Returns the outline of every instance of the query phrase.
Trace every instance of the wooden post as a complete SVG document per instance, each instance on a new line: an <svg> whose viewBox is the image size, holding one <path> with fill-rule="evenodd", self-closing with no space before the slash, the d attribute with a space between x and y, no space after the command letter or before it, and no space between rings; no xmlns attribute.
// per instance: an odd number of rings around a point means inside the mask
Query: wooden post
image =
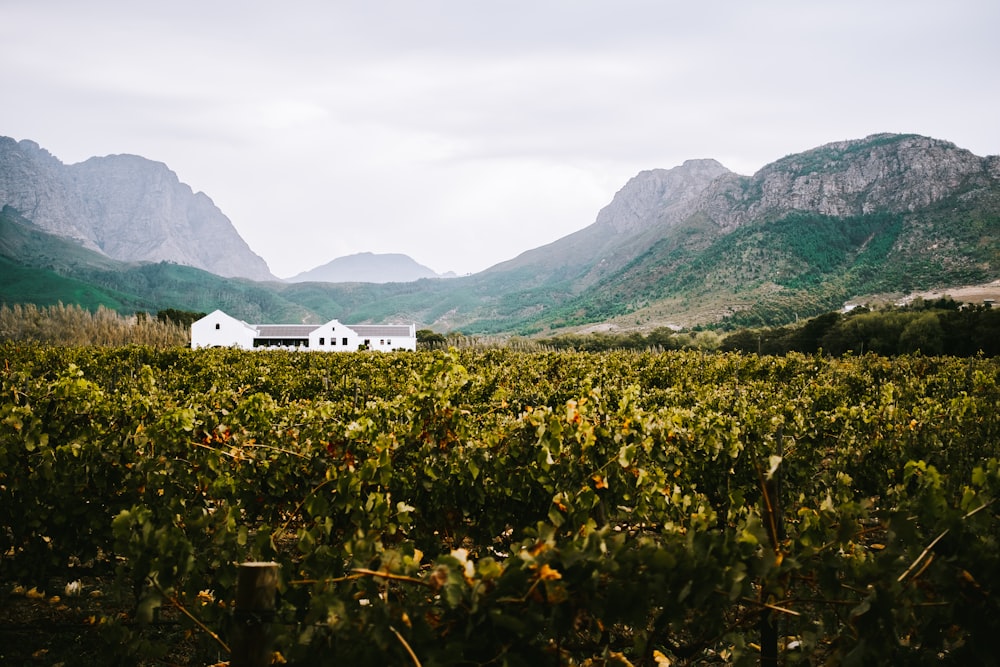
<svg viewBox="0 0 1000 667"><path fill-rule="evenodd" d="M231 651L230 667L264 667L271 664L273 655L271 649L273 634L271 627L275 612L275 599L279 565L272 562L247 562L241 564L239 570L234 614L233 637L230 645Z"/></svg>

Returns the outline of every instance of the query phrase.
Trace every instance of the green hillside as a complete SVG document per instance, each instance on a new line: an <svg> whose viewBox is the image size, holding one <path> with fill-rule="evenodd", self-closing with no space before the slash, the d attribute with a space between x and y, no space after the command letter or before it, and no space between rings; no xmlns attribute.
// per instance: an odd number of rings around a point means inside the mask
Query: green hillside
<svg viewBox="0 0 1000 667"><path fill-rule="evenodd" d="M515 333L527 335L611 320L645 329L661 324L665 315L691 314L689 322L720 320L735 326L778 325L834 309L857 294L913 291L938 286L982 282L994 278L1000 242L1000 217L993 209L991 196L974 200L950 200L915 214L887 214L842 218L794 212L774 220L748 225L727 234L713 233L697 218L670 237L663 238L623 268L581 293L575 293L570 278L533 286L527 269L451 279L428 279L407 283L266 283L224 278L193 268L169 263L126 265L34 229L7 210L0 218L3 233L0 254L5 279L0 287L0 300L6 303L74 303L92 309L102 305L124 312L174 309L206 312L218 308L251 322L321 322L333 317L350 322L413 321L472 334Z"/></svg>
<svg viewBox="0 0 1000 667"><path fill-rule="evenodd" d="M776 325L828 311L859 295L885 293L906 294L917 290L980 283L996 279L1000 268L1000 211L994 191L971 196L952 196L925 210L904 214L878 213L846 219L794 211L778 219L746 225L716 239L706 247L694 247L671 238L662 240L586 297L564 305L563 313L574 312L580 321L593 320L602 313L634 313L636 321L665 309L744 326Z"/></svg>
<svg viewBox="0 0 1000 667"><path fill-rule="evenodd" d="M6 257L0 257L0 273L4 274L0 290L0 302L8 304L33 304L45 306L62 303L79 305L89 310L95 310L100 306L121 311L133 310L136 304L129 295L117 294L97 287L85 281L62 276L50 270L23 266Z"/></svg>
<svg viewBox="0 0 1000 667"><path fill-rule="evenodd" d="M737 327L777 326L836 309L849 300L874 294L902 296L916 291L984 283L1000 278L1000 180L997 158L978 158L948 143L909 135L878 135L861 140L837 143L778 160L749 178L730 173L718 165L706 175L695 165L641 173L627 184L589 227L472 276L398 283L284 283L229 279L183 265L122 263L41 230L6 206L0 213L0 266L4 271L0 300L4 303L74 303L91 309L102 305L125 312L172 309L200 312L221 309L248 322L416 322L421 328L477 334L547 334L613 327L630 331L652 331L669 325ZM823 215L820 211L856 211L850 215Z"/></svg>
<svg viewBox="0 0 1000 667"><path fill-rule="evenodd" d="M220 308L241 318L253 321L324 321L324 317L304 306L283 298L273 285L241 279L226 279L199 269L168 263L146 264L119 262L65 239L40 230L9 207L0 212L0 263L5 278L0 286L0 303L51 305L58 303L76 304L92 310L102 305L123 312L154 311L173 309L205 312Z"/></svg>

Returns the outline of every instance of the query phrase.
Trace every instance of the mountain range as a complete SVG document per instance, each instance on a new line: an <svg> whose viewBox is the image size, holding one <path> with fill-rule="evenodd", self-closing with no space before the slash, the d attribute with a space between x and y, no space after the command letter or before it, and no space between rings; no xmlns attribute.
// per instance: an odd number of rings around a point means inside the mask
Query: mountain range
<svg viewBox="0 0 1000 667"><path fill-rule="evenodd" d="M325 264L287 279L287 282L328 282L332 283L353 282L387 283L398 282L409 282L425 278L451 277L455 274L440 275L428 267L420 264L405 254L395 253L376 254L369 252L365 252L337 258Z"/></svg>
<svg viewBox="0 0 1000 667"><path fill-rule="evenodd" d="M331 282L338 274L322 272L350 260L335 261L283 284L257 270L251 281L236 279L232 264L225 270L194 250L213 238L217 246L239 249L240 242L222 234L224 215L200 226L183 216L164 219L168 212L193 210L180 195L165 196L164 190L196 198L165 166L132 156L114 156L67 167L74 176L62 176L58 161L31 142L0 140L0 265L21 287L5 284L0 296L5 302L86 301L124 309L222 309L250 321L415 321L422 327L471 333L533 333L601 328L644 329L666 326L781 324L839 307L846 301L869 294L896 294L988 282L1000 278L1000 157L979 157L946 141L917 135L881 134L855 140L834 142L776 160L749 177L733 173L714 160L690 160L674 168L643 171L628 181L588 227L476 274L450 280L424 279L408 282ZM108 228L132 234L130 243L112 243ZM17 155L46 167L29 170L8 156ZM149 252L175 246L179 254L168 257ZM113 176L91 174L113 166ZM168 234L171 223L184 231Z"/></svg>

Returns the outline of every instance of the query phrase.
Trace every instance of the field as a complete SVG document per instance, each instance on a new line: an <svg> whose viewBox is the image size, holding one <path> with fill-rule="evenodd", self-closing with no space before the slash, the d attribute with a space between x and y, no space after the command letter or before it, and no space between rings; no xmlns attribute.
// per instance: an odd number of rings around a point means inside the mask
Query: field
<svg viewBox="0 0 1000 667"><path fill-rule="evenodd" d="M0 662L7 664L212 664L226 661L238 617L233 611L239 562L272 561L280 565L278 605L270 624L276 660L292 664L421 665L990 664L995 658L1000 622L1000 506L1000 361L986 358L767 356L695 352L520 352L498 349L382 354L76 347L2 343L0 423Z"/></svg>

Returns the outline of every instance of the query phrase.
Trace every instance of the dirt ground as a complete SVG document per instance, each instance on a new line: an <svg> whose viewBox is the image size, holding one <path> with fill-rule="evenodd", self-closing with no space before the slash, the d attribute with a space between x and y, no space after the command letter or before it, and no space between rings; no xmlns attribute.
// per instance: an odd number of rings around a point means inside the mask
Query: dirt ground
<svg viewBox="0 0 1000 667"><path fill-rule="evenodd" d="M70 581L52 581L44 590L8 582L0 582L0 665L60 667L130 665L154 666L227 664L228 656L222 655L200 636L188 632L189 624L182 624L177 611L165 606L152 624L139 626L131 620L132 596L118 593L113 585L102 579L90 576ZM123 644L127 642L134 645L138 654L148 656L141 660L112 657L124 654ZM166 654L158 655L141 645L153 639L169 647Z"/></svg>
<svg viewBox="0 0 1000 667"><path fill-rule="evenodd" d="M924 292L913 295L921 297L926 300L939 298L948 296L957 301L973 303L981 303L987 300L1000 301L1000 280L985 284L972 286L965 286Z"/></svg>

